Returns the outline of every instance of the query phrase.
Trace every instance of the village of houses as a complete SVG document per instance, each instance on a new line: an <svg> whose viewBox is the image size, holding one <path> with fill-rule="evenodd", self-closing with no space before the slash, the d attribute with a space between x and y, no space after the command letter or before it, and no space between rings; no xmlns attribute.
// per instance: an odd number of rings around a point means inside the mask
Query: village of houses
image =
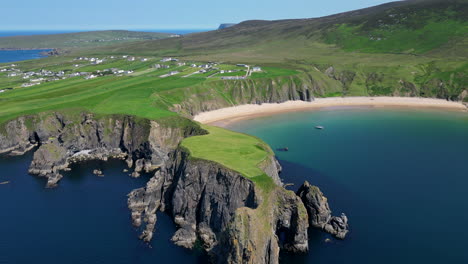
<svg viewBox="0 0 468 264"><path fill-rule="evenodd" d="M248 78L254 73L263 71L261 67L243 64L231 65L214 62L203 63L187 62L180 61L179 59L170 57L161 59L129 56L128 54L121 56L111 56L103 58L91 57L78 57L61 70L55 71L43 69L32 71L22 71L17 64L13 64L0 67L0 78L5 76L16 80L14 88L29 87L42 84L41 83L58 81L70 78L83 78L87 80L111 75L118 76L128 76L152 73L155 78L164 78L176 75L183 78L191 77L214 78L218 78L222 80L240 80ZM12 87L0 89L0 93L14 89ZM119 65L120 67L112 67L106 68L106 66ZM156 74L159 72L163 74Z"/></svg>

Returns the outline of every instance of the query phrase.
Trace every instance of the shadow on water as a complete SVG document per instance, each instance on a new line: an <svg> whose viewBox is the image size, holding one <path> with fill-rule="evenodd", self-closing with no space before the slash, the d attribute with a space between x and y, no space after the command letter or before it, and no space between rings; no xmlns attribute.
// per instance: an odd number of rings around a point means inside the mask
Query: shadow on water
<svg viewBox="0 0 468 264"><path fill-rule="evenodd" d="M285 184L294 184L286 188L296 192L304 182L306 180L313 185L318 186L328 199L333 215L339 215L344 211L350 218L350 232L347 237L346 241L337 240L330 235L315 229L310 229L308 233L309 237L309 245L310 254L298 254L293 254L282 252L280 254L280 263L285 264L293 264L310 263L310 255L314 254L314 250L320 248L321 251L327 250L332 250L342 246L347 240L352 240L353 234L352 222L354 213L348 210L357 206L365 206L367 203L358 195L344 185L337 182L325 174L297 163L284 160L279 160L283 169L280 176Z"/></svg>
<svg viewBox="0 0 468 264"><path fill-rule="evenodd" d="M57 188L45 189L46 179L29 175L27 171L32 158L32 151L22 156L0 156L0 182L9 181L8 185L0 185L1 217L0 234L0 263L123 263L207 263L207 257L202 251L191 251L174 245L170 240L176 229L171 217L159 212L154 239L149 245L138 239L140 231L132 226L130 212L127 207L127 194L134 189L144 187L151 174L144 174L139 178L135 179L128 176L129 172L124 173L125 163L119 160L99 161L90 161L71 165L72 170L63 173L64 177ZM105 176L99 177L93 174L93 169L101 169Z"/></svg>

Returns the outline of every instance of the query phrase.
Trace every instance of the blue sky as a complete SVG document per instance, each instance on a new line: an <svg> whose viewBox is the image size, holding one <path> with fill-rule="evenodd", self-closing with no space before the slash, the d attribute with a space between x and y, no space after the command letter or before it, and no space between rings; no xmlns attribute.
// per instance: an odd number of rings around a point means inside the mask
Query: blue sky
<svg viewBox="0 0 468 264"><path fill-rule="evenodd" d="M380 0L236 0L232 1L220 0L131 0L80 0L74 1L52 0L16 0L12 1L4 1L0 6L1 13L0 18L0 30L32 30L41 29L56 30L73 29L77 30L118 29L207 29L216 28L220 23L231 22L235 23L252 19L261 19L270 20L292 18L312 18L381 4L390 1Z"/></svg>

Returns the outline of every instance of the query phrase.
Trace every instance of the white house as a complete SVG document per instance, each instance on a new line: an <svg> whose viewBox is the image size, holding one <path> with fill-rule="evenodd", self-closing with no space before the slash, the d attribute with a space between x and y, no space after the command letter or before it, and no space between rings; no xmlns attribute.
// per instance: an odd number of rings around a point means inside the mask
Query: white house
<svg viewBox="0 0 468 264"><path fill-rule="evenodd" d="M135 61L135 57L128 57L127 60L130 61Z"/></svg>
<svg viewBox="0 0 468 264"><path fill-rule="evenodd" d="M257 66L252 68L252 72L258 72L262 71L262 68Z"/></svg>

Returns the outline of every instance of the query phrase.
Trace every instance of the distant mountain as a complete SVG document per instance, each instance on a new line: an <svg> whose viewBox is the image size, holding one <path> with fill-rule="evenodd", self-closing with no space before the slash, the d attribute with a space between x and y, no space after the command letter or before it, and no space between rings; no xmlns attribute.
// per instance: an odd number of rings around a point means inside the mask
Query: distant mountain
<svg viewBox="0 0 468 264"><path fill-rule="evenodd" d="M219 30L231 27L237 24L233 23L223 23L222 25L221 23L218 29Z"/></svg>
<svg viewBox="0 0 468 264"><path fill-rule="evenodd" d="M110 30L106 31L96 31L72 33L41 35L20 36L0 37L0 49L21 49L44 48L63 48L86 47L95 47L123 43L147 40L156 40L170 37L174 34L166 33L142 32L118 30Z"/></svg>

